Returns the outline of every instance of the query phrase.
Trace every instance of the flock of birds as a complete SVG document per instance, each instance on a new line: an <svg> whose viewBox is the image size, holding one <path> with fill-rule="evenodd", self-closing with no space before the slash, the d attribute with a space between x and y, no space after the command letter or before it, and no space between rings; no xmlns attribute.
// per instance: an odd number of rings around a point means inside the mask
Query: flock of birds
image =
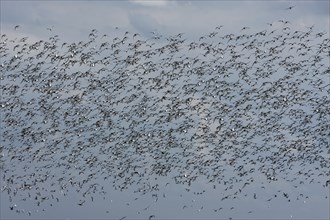
<svg viewBox="0 0 330 220"><path fill-rule="evenodd" d="M12 203L19 199L33 201L40 207L46 202L58 201L70 191L77 191L81 198L77 205L83 205L99 195L105 197L107 193L100 179L118 190L134 189L137 195L151 194L158 198L159 189L170 184L182 184L188 190L195 181L202 179L216 190L218 186L227 186L222 200L236 198L243 194L245 186L253 185L255 174L264 176L268 182L284 180L296 187L313 182L328 188L330 184L329 137L329 74L330 40L327 32L317 32L313 26L298 30L287 21L281 20L272 23L264 30L255 32L244 26L238 34L223 33L222 26L216 27L214 31L195 40L188 40L183 32L173 36L163 36L155 32L149 40L137 33L124 32L113 38L94 29L84 41L71 43L62 41L58 35L34 42L27 37L11 39L4 33L1 37L0 51L1 97L0 103L1 113L1 193L7 193ZM290 195L284 191L278 193L290 202ZM9 209L21 211L13 204ZM169 182L159 181L166 176ZM256 200L255 192L252 196Z"/></svg>

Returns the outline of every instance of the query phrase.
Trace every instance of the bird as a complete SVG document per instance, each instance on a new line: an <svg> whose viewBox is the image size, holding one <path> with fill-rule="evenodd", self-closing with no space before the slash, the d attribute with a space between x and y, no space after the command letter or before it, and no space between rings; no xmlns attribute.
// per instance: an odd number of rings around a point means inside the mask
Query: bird
<svg viewBox="0 0 330 220"><path fill-rule="evenodd" d="M285 9L287 10L291 10L295 7L297 6L294 5L292 6L290 6Z"/></svg>
<svg viewBox="0 0 330 220"><path fill-rule="evenodd" d="M280 182L290 183L298 192L305 184L329 185L329 181L323 179L330 166L327 156L328 152L328 98L329 83L326 76L329 72L327 62L329 43L326 32L319 32L315 26L298 29L288 21L279 19L280 26L273 29L277 21L266 24L264 30L253 33L253 27L244 27L234 32L214 31L193 39L182 32L168 36L154 32L152 38L146 39L142 33L134 33L130 30L115 34L98 35L98 30L94 29L86 35L87 40L76 42L65 42L51 29L49 39L39 39L29 36L15 39L5 32L2 36L0 73L1 81L1 147L2 190L11 197L25 202L33 198L36 206L49 207L70 192L77 192L78 206L96 202L98 197L108 198L107 186L119 191L134 190L135 201L128 203L132 208L144 196L149 196L154 203L171 198L171 194L165 191L177 186L185 186L178 193L181 199L187 194L194 197L190 204L196 204L196 198L223 189L217 200L222 203L245 197L259 200L264 197L251 188L260 180L264 181L261 188L264 193ZM267 200L280 199L290 202L294 192L286 193L283 189ZM185 203L181 209L207 210L206 204L196 206ZM201 179L205 182L199 191L192 187ZM139 213L149 212L150 204ZM9 210L16 211L16 206L10 205ZM230 205L230 210L240 208L235 205ZM221 25L214 30L223 30ZM248 35L244 30L251 28ZM156 217L147 213L150 219Z"/></svg>
<svg viewBox="0 0 330 220"><path fill-rule="evenodd" d="M51 31L49 32L53 31L54 26L50 27L47 27L46 30Z"/></svg>
<svg viewBox="0 0 330 220"><path fill-rule="evenodd" d="M245 27L247 26L243 27L240 31L241 32L247 29L250 29L250 27Z"/></svg>

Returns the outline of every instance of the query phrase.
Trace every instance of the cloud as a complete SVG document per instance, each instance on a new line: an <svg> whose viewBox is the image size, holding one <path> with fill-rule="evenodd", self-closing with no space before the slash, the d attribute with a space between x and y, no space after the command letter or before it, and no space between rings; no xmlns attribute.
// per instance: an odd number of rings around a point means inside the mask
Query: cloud
<svg viewBox="0 0 330 220"><path fill-rule="evenodd" d="M128 15L129 17L130 24L141 34L148 38L152 36L153 35L151 32L155 31L157 32L164 33L165 26L160 24L152 15L141 12L133 12L135 13L131 13Z"/></svg>
<svg viewBox="0 0 330 220"><path fill-rule="evenodd" d="M132 0L130 1L134 3L135 4L137 4L142 6L153 7L162 7L167 5L168 3L168 1L166 0L147 0L149 1L141 0Z"/></svg>
<svg viewBox="0 0 330 220"><path fill-rule="evenodd" d="M21 31L41 37L46 37L53 33L57 34L66 41L72 41L85 40L90 30L96 28L100 34L117 35L116 26L121 31L136 31L147 37L152 37L151 31L167 36L183 32L187 38L198 38L203 35L212 32L216 26L224 25L219 34L228 33L237 33L244 26L249 26L251 32L258 31L268 28L267 23L271 23L281 19L289 20L295 26L302 27L314 25L324 30L329 24L328 13L329 3L316 1L310 2L297 2L295 8L289 11L284 9L291 5L286 2L260 2L246 1L242 2L214 1L209 2L199 1L141 0L132 0L128 1L100 1L42 2L1 2L1 25L2 32L12 31L15 25L21 25ZM54 26L52 33L45 28Z"/></svg>

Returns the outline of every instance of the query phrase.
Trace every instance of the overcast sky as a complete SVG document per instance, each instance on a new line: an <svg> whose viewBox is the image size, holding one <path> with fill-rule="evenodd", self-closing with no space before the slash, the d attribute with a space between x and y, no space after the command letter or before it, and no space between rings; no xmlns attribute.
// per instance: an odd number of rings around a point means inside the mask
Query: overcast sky
<svg viewBox="0 0 330 220"><path fill-rule="evenodd" d="M320 30L329 29L329 2L321 0L309 1L272 1L268 0L262 1L168 1L164 0L150 1L126 0L128 1L1 1L1 32L12 33L16 24L21 26L19 32L31 36L50 36L46 28L52 28L54 33L58 34L62 39L75 40L86 37L90 30L95 28L103 33L116 35L116 27L126 31L136 32L148 36L153 31L163 34L169 35L183 32L188 36L198 37L203 34L213 31L216 26L223 25L223 32L236 32L245 26L250 26L252 31L258 31L268 28L267 23L277 22L279 19L288 20L297 27L303 28L315 24ZM291 10L286 9L291 6L296 6Z"/></svg>
<svg viewBox="0 0 330 220"><path fill-rule="evenodd" d="M10 37L17 37L27 36L34 41L51 35L49 29L50 27L52 34L58 34L63 41L78 41L87 38L89 32L93 29L97 29L99 33L116 36L126 31L143 35L147 38L151 36L151 32L167 35L172 35L184 32L186 37L196 38L211 32L218 26L223 25L222 32L227 33L239 32L245 26L251 27L249 31L256 32L269 28L268 23L273 23L281 19L290 21L297 29L315 25L315 29L329 32L329 1L316 0L312 1L187 1L168 1L164 0L148 1L129 0L125 1L1 1L1 34L5 33ZM74 195L65 199L62 203L56 205L48 211L34 216L41 218L92 218L96 216L100 218L119 218L124 216L135 217L147 217L153 214L169 218L181 217L186 218L215 218L219 217L212 210L213 206L209 209L200 210L202 206L213 204L214 196L211 192L201 198L187 194L183 200L177 192L181 190L173 187L167 192L169 200L160 200L148 213L134 216L142 207L149 205L148 201L135 203L131 201L134 197L130 192L122 193L110 190L112 197L104 201L99 200L82 208L77 206ZM293 203L284 207L281 201L275 201L270 207L262 201L241 200L242 213L230 211L230 203L224 205L228 209L220 218L227 218L233 216L244 218L244 213L252 207L259 206L259 213L254 217L265 218L271 216L278 218L311 218L315 217L322 218L329 216L329 211L326 207L330 204L323 197L327 190L316 185L306 185L302 190L315 192L310 200ZM1 218L27 218L26 215L17 215L8 209L8 199L4 194L1 198ZM194 205L194 209L181 210L184 204ZM94 209L97 205L101 211L97 214ZM16 25L20 26L17 31L13 30ZM286 8L294 6L290 11ZM135 205L127 205L127 201ZM197 200L198 205L192 200ZM274 192L268 192L269 196ZM250 188L251 192L256 189ZM273 191L277 190L275 185ZM110 213L105 211L110 209Z"/></svg>

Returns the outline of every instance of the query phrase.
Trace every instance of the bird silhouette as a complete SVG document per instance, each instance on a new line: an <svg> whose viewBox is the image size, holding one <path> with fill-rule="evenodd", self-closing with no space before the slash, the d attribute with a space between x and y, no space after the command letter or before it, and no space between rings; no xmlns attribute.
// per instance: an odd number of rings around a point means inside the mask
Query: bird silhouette
<svg viewBox="0 0 330 220"><path fill-rule="evenodd" d="M9 39L6 34L2 34L0 51L1 59L0 73L1 81L1 171L2 191L12 197L35 198L37 205L53 204L52 200L59 201L59 195L66 196L70 190L76 190L81 199L76 203L81 206L96 199L98 195L105 198L107 193L100 181L107 181L114 189L122 191L132 188L137 195L151 194L154 202L169 197L156 192L170 184L185 185L185 192L197 196L203 195L207 190L193 190L192 184L203 177L213 191L224 186L224 193L219 200L234 200L253 185L256 175L261 175L268 184L281 180L294 185L298 188L304 183L321 183L326 187L330 186L328 178L330 163L328 159L329 117L329 52L330 40L325 32L316 32L312 26L299 31L288 21L280 20L280 27L272 28L274 22L270 23L264 31L253 32L253 27L244 27L237 34L220 32L221 26L216 27L214 31L194 40L181 33L171 36L154 32L150 39L144 39L142 34L127 32L122 35L99 34L95 28L90 32L86 41L70 43L62 41L58 35L51 35L48 40L32 42L28 36L20 39ZM277 192L291 202L294 195L286 192ZM257 199L262 198L253 191L251 198ZM9 210L17 210L16 206L11 205ZM205 206L199 206L198 210L206 210ZM166 182L161 181L162 176L168 178ZM182 209L188 209L190 205L184 205ZM151 220L156 215L148 215ZM14 29L19 32L18 25ZM222 207L213 210L220 211Z"/></svg>

